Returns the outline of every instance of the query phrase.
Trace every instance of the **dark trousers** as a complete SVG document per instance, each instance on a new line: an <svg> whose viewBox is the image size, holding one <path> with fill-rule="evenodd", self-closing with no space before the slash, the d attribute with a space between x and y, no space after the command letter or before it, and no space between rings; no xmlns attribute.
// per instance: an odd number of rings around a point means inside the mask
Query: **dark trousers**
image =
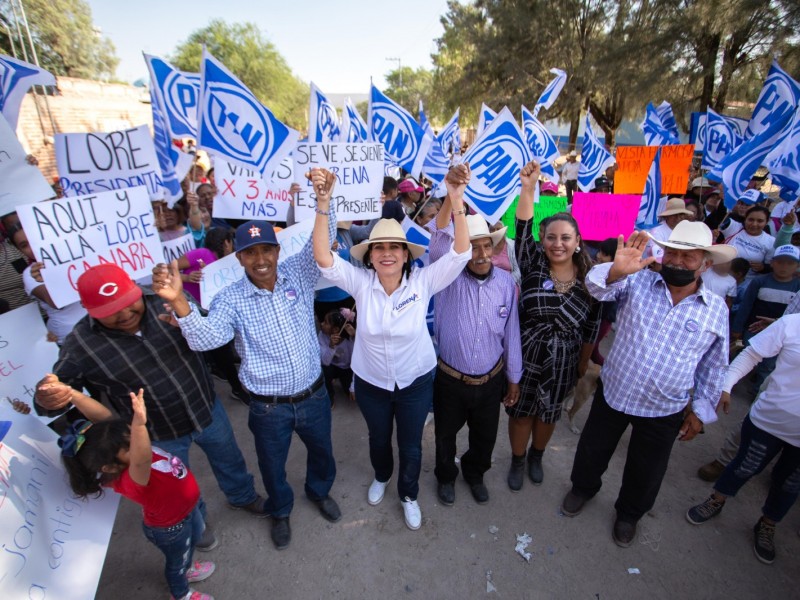
<svg viewBox="0 0 800 600"><path fill-rule="evenodd" d="M574 192L578 190L578 184L577 180L566 180L565 185L567 197L568 204L572 204L573 200L573 196Z"/></svg>
<svg viewBox="0 0 800 600"><path fill-rule="evenodd" d="M619 520L635 523L653 507L667 468L672 447L683 422L683 411L663 417L643 417L627 415L610 407L605 400L602 381L598 380L598 385L586 424L581 434L574 461L571 477L574 494L590 499L600 490L604 473L621 437L630 424L632 429L621 487L615 506Z"/></svg>
<svg viewBox="0 0 800 600"><path fill-rule="evenodd" d="M781 521L798 498L800 491L800 449L761 429L752 423L748 414L742 423L741 442L737 456L727 466L725 470L715 484L714 489L726 496L733 497L745 483L760 472L780 453L780 457L773 468L770 488L761 512L764 516L776 522Z"/></svg>
<svg viewBox="0 0 800 600"><path fill-rule="evenodd" d="M351 368L344 368L332 365L322 365L322 369L325 385L332 404L334 403L334 391L333 384L334 380L338 379L346 395L349 394L350 387L352 382L353 374Z"/></svg>
<svg viewBox="0 0 800 600"><path fill-rule="evenodd" d="M491 468L491 458L497 434L501 404L505 388L505 376L503 370L483 385L468 385L445 373L438 368L434 381L434 394L433 399L435 426L436 460L435 474L439 482L446 483L454 481L458 474L458 468L455 464L457 435L466 423L469 429L469 448L461 458L461 472L466 482L471 485L483 482L483 474Z"/></svg>

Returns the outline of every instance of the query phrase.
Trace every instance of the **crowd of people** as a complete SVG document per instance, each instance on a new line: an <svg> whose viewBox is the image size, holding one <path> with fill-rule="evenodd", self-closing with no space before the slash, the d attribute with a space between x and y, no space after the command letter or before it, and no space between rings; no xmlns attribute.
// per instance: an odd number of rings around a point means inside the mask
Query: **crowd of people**
<svg viewBox="0 0 800 600"><path fill-rule="evenodd" d="M576 155L570 152L562 172L563 187L542 180L535 160L522 168L513 237L503 223L488 223L463 201L472 174L467 163L452 167L445 178L446 196L432 199L425 180L384 178L382 217L361 224L338 221L331 197L337 178L322 168L307 173L317 199L312 237L301 251L281 261L276 232L293 222L237 221L213 218L214 175L198 166L185 182L184 196L173 208L158 202L153 207L162 241L191 233L197 247L170 264L158 264L147 284L135 282L115 264L92 267L77 280L80 303L55 307L16 214L3 215L2 274L5 311L33 299L40 304L52 341L60 346L58 361L36 386L36 410L65 417L55 421L73 490L84 498L110 488L143 505L144 533L166 556L165 576L173 598L211 598L188 587L212 575L214 563L194 560L193 550L208 551L217 545L213 522L190 468L189 449L194 442L203 450L229 507L271 520L271 540L278 551L290 546L294 495L285 468L294 432L307 449L304 493L328 522L338 522L343 514L332 495L336 477L331 414L337 398L354 399L368 427L371 470L366 502L381 504L395 471L393 437L398 447L396 488L406 526L415 531L423 525L419 496L424 426L433 411L436 494L443 506L454 506L459 472L479 505L491 501L484 477L491 465L503 407L507 414L510 451L506 485L512 493L545 480L548 444L568 400L593 363L602 367L574 460L561 514L575 518L602 487L603 476L625 430L632 429L611 537L619 547L632 545L639 521L655 504L675 440L689 441L729 408L731 387L753 370L750 410L712 462L701 466L697 475L715 484L709 499L686 512L687 521L698 525L719 514L726 501L780 453L762 514L754 528L753 549L762 563L775 559L775 528L800 493L800 395L791 371L800 367L800 233L797 204L770 201L757 178L728 212L719 189L699 174L691 179L685 196L666 201L657 228L617 239L585 240L569 209L577 175ZM228 381L232 397L245 404L266 499L257 493L213 378ZM233 252L246 275L219 292L206 311L199 306L203 267ZM568 197L567 211L536 220L537 195L558 194L562 188ZM405 234L409 221L429 232L429 247L410 242ZM594 184L596 193L611 192L612 168ZM469 447L457 449L456 438L466 424ZM334 286L316 290L321 275ZM614 337L604 357L599 342Z"/></svg>

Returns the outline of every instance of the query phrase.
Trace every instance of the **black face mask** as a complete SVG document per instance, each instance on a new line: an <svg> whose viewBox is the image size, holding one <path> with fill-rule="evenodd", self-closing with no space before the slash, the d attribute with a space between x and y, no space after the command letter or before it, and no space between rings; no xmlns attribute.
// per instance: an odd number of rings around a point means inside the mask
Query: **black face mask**
<svg viewBox="0 0 800 600"><path fill-rule="evenodd" d="M666 265L662 265L660 273L663 279L668 285L678 287L685 287L695 282L696 278L696 270L691 270L679 269Z"/></svg>

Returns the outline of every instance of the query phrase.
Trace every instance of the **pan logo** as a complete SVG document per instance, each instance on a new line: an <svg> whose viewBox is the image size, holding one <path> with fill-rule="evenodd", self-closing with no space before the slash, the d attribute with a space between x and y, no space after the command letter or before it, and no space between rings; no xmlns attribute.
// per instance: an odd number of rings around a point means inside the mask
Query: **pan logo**
<svg viewBox="0 0 800 600"><path fill-rule="evenodd" d="M199 76L189 77L182 73L174 71L167 76L163 87L167 111L173 120L172 129L176 130L174 121L178 121L182 127L176 129L180 131L185 129L185 133L196 136L196 128L199 87Z"/></svg>
<svg viewBox="0 0 800 600"><path fill-rule="evenodd" d="M480 148L471 157L470 165L472 173L471 181L468 187L469 196L475 201L493 203L500 199L505 199L514 192L519 182L519 172L524 165L527 154L523 141L519 138L518 131L513 123L502 123L493 133L490 139L481 139Z"/></svg>
<svg viewBox="0 0 800 600"><path fill-rule="evenodd" d="M386 152L399 166L404 166L414 162L419 150L419 142L414 131L418 127L409 115L403 113L390 103L378 100L373 102L372 106L373 120L372 125L376 141L383 143Z"/></svg>
<svg viewBox="0 0 800 600"><path fill-rule="evenodd" d="M316 94L317 106L317 139L314 141L321 142L326 140L334 140L338 139L340 132L335 110L332 105L324 100L324 97L318 93Z"/></svg>
<svg viewBox="0 0 800 600"><path fill-rule="evenodd" d="M203 142L206 147L214 147L230 156L254 165L260 165L273 153L274 136L271 123L266 119L262 107L256 104L250 95L237 86L219 82L207 82L206 96L209 100L203 115L204 127L203 134L210 134L210 139L203 135Z"/></svg>
<svg viewBox="0 0 800 600"><path fill-rule="evenodd" d="M525 119L524 126L524 133L528 144L534 156L538 158L543 158L549 161L558 156L559 153L553 142L552 138L540 122L531 118L532 119Z"/></svg>

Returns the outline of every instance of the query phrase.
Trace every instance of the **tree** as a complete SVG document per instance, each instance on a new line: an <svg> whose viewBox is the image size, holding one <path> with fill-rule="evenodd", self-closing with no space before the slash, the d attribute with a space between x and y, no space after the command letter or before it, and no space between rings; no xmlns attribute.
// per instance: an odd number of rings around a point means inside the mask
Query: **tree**
<svg viewBox="0 0 800 600"><path fill-rule="evenodd" d="M171 58L172 63L180 69L193 72L199 72L203 43L212 55L219 60L245 84L277 117L288 125L301 130L307 129L307 115L310 92L308 86L293 73L283 57L271 42L265 39L256 25L252 23L229 24L221 20L213 20L204 28L193 32L186 41L179 44Z"/></svg>
<svg viewBox="0 0 800 600"><path fill-rule="evenodd" d="M32 39L37 53L40 65L55 75L92 79L113 79L119 61L112 42L100 34L93 24L90 6L82 0L25 0L24 5ZM9 38L7 29L3 28L0 32L0 52L13 56L15 49L18 58L23 59L20 42L14 30L13 40ZM16 17L12 8L13 2L3 2L0 6L0 14L11 32L15 29ZM28 49L28 61L33 62L28 42L26 38L23 45ZM20 28L25 35L24 26L20 21Z"/></svg>
<svg viewBox="0 0 800 600"><path fill-rule="evenodd" d="M409 111L413 115L417 115L420 100L426 101L432 96L433 76L432 72L422 67L415 70L410 67L406 66L390 71L386 76L388 87L383 91L386 95Z"/></svg>

